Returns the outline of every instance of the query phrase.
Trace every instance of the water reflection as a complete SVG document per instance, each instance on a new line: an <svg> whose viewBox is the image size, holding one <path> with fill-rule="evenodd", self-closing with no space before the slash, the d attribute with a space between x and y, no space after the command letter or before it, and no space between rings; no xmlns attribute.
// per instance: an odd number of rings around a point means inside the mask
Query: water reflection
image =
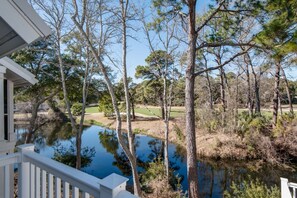
<svg viewBox="0 0 297 198"><path fill-rule="evenodd" d="M223 197L224 191L228 189L232 182L239 184L246 180L258 178L269 186L276 185L280 186L280 177L286 177L293 181L297 181L297 176L296 172L290 172L271 167L263 167L259 169L255 168L255 163L251 163L252 165L241 163L205 160L206 159L197 161L199 180L200 197ZM119 145L114 131L97 126L85 127L82 137L82 147L94 147L96 152L92 158L92 161L89 166L82 169L84 171L99 178L103 178L113 173L120 174L130 178L129 182L132 183L131 169L127 159ZM33 141L41 154L53 158L55 150L53 145L60 144L67 148L71 145L71 141L75 141L75 135L71 133L69 126L50 126L40 131ZM158 158L162 158L162 152L164 145L162 141L155 138L142 135L135 135L135 144L137 159L139 166L139 171L144 171L147 167L148 163ZM170 165L179 176L186 179L181 180L182 189L187 189L186 170L186 156L183 148L170 143L169 150Z"/></svg>

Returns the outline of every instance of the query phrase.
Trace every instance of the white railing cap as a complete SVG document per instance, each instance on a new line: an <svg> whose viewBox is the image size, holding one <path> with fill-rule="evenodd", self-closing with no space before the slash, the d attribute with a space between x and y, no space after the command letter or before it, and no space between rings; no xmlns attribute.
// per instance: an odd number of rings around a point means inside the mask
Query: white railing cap
<svg viewBox="0 0 297 198"><path fill-rule="evenodd" d="M134 195L127 191L122 191L118 193L115 198L139 198L135 195Z"/></svg>
<svg viewBox="0 0 297 198"><path fill-rule="evenodd" d="M290 182L289 181L288 186L293 188L297 188L297 183Z"/></svg>
<svg viewBox="0 0 297 198"><path fill-rule="evenodd" d="M112 174L104 178L100 181L100 185L102 185L110 189L113 189L123 184L124 183L126 183L129 179L127 178L114 173L112 173Z"/></svg>
<svg viewBox="0 0 297 198"><path fill-rule="evenodd" d="M21 144L23 145L18 145L17 147L18 151L25 151L23 150L28 151L34 151L34 146L35 148L34 144Z"/></svg>

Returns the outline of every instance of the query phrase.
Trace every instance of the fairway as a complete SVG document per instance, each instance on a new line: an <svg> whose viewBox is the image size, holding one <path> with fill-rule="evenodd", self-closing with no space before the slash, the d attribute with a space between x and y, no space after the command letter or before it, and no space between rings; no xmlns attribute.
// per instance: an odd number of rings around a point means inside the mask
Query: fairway
<svg viewBox="0 0 297 198"><path fill-rule="evenodd" d="M161 111L159 107L155 107L151 106L148 107L143 106L135 108L135 113L144 114L142 115L149 116L156 116L161 117ZM184 108L180 107L172 107L170 117L173 118L182 117L184 114L185 113ZM86 109L86 113L99 113L98 107L87 107Z"/></svg>
<svg viewBox="0 0 297 198"><path fill-rule="evenodd" d="M85 111L87 113L99 113L98 107L87 107Z"/></svg>
<svg viewBox="0 0 297 198"><path fill-rule="evenodd" d="M156 116L161 117L161 109L158 107L153 107L149 106L151 107L141 107L135 108L135 112L138 113L149 116ZM172 107L170 117L173 118L181 117L183 116L185 112L183 108L177 107Z"/></svg>

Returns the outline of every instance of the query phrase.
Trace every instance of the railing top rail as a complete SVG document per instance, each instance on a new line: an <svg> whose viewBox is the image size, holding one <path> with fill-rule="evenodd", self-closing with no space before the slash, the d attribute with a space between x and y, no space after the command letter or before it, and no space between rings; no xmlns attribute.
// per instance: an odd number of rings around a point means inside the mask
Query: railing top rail
<svg viewBox="0 0 297 198"><path fill-rule="evenodd" d="M290 182L289 181L288 186L293 188L297 188L297 183Z"/></svg>
<svg viewBox="0 0 297 198"><path fill-rule="evenodd" d="M4 155L0 156L0 167L2 167L8 165L14 164L16 163L20 163L20 154L18 153L13 153L15 154Z"/></svg>
<svg viewBox="0 0 297 198"><path fill-rule="evenodd" d="M44 170L53 175L56 176L62 180L67 182L76 187L77 187L83 191L90 193L92 195L96 195L98 196L100 192L100 179L78 170L63 164L49 158L42 156L39 154L32 152L26 152L23 157L23 161L25 162L29 162L40 168L42 170Z"/></svg>

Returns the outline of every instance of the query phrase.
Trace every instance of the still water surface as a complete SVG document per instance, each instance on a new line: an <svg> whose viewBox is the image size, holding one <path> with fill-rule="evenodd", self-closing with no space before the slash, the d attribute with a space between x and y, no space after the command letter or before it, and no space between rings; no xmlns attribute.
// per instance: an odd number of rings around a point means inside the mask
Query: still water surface
<svg viewBox="0 0 297 198"><path fill-rule="evenodd" d="M275 184L280 186L280 177L286 177L297 182L297 173L280 170L272 167L268 167L259 169L252 165L248 165L243 163L199 160L197 164L199 179L199 186L201 197L208 197L217 198L222 197L225 190L229 188L232 182L240 183L251 178L258 178L266 184L270 186ZM82 168L83 171L99 178L104 178L112 173L116 173L130 178L129 183L132 184L132 179L127 162L121 148L119 146L115 134L112 130L108 130L99 126L93 125L85 128L82 137L82 147L95 148L95 154L89 166ZM38 152L42 155L49 157L53 157L57 145L61 145L66 149L72 145L75 141L75 135L71 134L69 126L50 126L44 128L34 140ZM151 161L155 158L161 156L163 143L161 140L147 136L138 134L135 138L136 142L136 151L138 159L143 164ZM175 170L175 174L177 174L182 178L181 183L183 190L187 190L186 169L186 158L184 149L173 144L169 144L169 152L170 164ZM21 142L23 129L18 129L18 138ZM140 166L139 171L145 171Z"/></svg>

